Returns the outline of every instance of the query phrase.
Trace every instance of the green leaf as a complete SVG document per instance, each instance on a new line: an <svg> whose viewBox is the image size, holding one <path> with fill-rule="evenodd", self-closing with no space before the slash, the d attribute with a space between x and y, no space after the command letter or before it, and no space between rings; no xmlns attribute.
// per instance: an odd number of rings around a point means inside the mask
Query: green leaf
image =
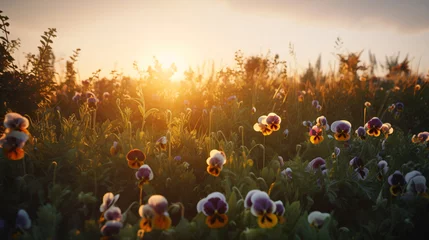
<svg viewBox="0 0 429 240"><path fill-rule="evenodd" d="M228 207L229 205L228 214L230 219L235 218L236 214L237 197L235 191L232 191L228 200Z"/></svg>

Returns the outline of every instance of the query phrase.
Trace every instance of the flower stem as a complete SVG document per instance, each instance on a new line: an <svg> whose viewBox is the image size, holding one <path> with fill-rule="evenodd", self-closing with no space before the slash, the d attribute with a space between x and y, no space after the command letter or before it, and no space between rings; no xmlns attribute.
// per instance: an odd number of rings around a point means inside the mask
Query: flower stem
<svg viewBox="0 0 429 240"><path fill-rule="evenodd" d="M367 109L368 108L364 107L364 111L363 122L363 126L365 126L366 122L366 113Z"/></svg>
<svg viewBox="0 0 429 240"><path fill-rule="evenodd" d="M139 205L142 205L143 200L142 202L143 199L142 197L143 195L143 185L142 185L138 188L140 188L139 201Z"/></svg>
<svg viewBox="0 0 429 240"><path fill-rule="evenodd" d="M55 185L56 179L56 173L57 165L58 165L56 161L53 161L52 164L54 165L53 180L53 185Z"/></svg>

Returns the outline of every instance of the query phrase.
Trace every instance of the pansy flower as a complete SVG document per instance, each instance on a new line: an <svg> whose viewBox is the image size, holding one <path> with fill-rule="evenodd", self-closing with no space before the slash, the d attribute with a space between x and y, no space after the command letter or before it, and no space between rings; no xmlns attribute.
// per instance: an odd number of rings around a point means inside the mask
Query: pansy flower
<svg viewBox="0 0 429 240"><path fill-rule="evenodd" d="M108 221L121 221L122 217L122 214L121 209L115 206L112 206L104 212L104 219Z"/></svg>
<svg viewBox="0 0 429 240"><path fill-rule="evenodd" d="M123 226L122 222L113 220L111 221L107 221L101 229L101 234L104 236L111 236L119 234L120 231Z"/></svg>
<svg viewBox="0 0 429 240"><path fill-rule="evenodd" d="M427 189L426 184L426 179L421 173L421 172L415 170L410 172L405 175L405 180L407 183L407 189L406 187L407 192L411 192L415 194L420 195L425 194Z"/></svg>
<svg viewBox="0 0 429 240"><path fill-rule="evenodd" d="M156 143L157 147L158 145L160 149L164 151L167 149L167 138L168 137L164 136L160 138L159 138Z"/></svg>
<svg viewBox="0 0 429 240"><path fill-rule="evenodd" d="M228 217L226 214L228 211L228 204L225 197L221 192L215 192L210 194L205 198L200 200L197 205L197 211L198 213L202 212L206 217L206 221L205 222L209 228L221 228L225 226L228 222Z"/></svg>
<svg viewBox="0 0 429 240"><path fill-rule="evenodd" d="M278 221L278 218L276 214L275 215L276 209L276 205L270 198L266 192L258 191L253 193L250 199L251 203L250 211L256 218L257 216L257 222L260 228L271 228L277 225Z"/></svg>
<svg viewBox="0 0 429 240"><path fill-rule="evenodd" d="M312 102L312 106L315 108L319 105L319 101L317 100L313 100Z"/></svg>
<svg viewBox="0 0 429 240"><path fill-rule="evenodd" d="M292 170L291 168L288 168L284 169L282 172L281 170L281 174L283 177L287 177L288 179L292 179Z"/></svg>
<svg viewBox="0 0 429 240"><path fill-rule="evenodd" d="M87 98L87 103L89 108L96 108L97 106L98 101L99 103L98 99L95 99L97 98L91 96L92 97Z"/></svg>
<svg viewBox="0 0 429 240"><path fill-rule="evenodd" d="M147 205L142 205L139 209L139 214L142 219L140 221L139 225L141 230L145 231L146 232L151 232L153 228L153 224L152 222L155 215L155 212L152 207L146 204Z"/></svg>
<svg viewBox="0 0 429 240"><path fill-rule="evenodd" d="M307 219L309 224L313 227L320 229L323 225L325 223L326 219L330 217L330 214L328 213L322 213L319 211L314 211L309 214Z"/></svg>
<svg viewBox="0 0 429 240"><path fill-rule="evenodd" d="M397 170L393 174L388 177L388 182L390 186L389 191L390 189L390 192L393 196L397 196L403 193L404 187L406 184L405 178L404 177L401 172Z"/></svg>
<svg viewBox="0 0 429 240"><path fill-rule="evenodd" d="M19 131L29 134L27 130L27 129L29 126L29 120L21 115L17 113L11 112L12 113L7 113L5 116L4 123L3 123L5 128L7 129L6 133L12 131Z"/></svg>
<svg viewBox="0 0 429 240"><path fill-rule="evenodd" d="M325 129L326 130L330 129L329 128L328 122L325 116L319 116L316 120L316 125L320 127Z"/></svg>
<svg viewBox="0 0 429 240"><path fill-rule="evenodd" d="M72 101L77 103L81 100L82 96L82 94L78 92L75 92L75 94L72 98Z"/></svg>
<svg viewBox="0 0 429 240"><path fill-rule="evenodd" d="M121 149L121 147L117 141L114 141L112 146L110 148L110 153L113 157L114 156L119 153L119 152Z"/></svg>
<svg viewBox="0 0 429 240"><path fill-rule="evenodd" d="M151 221L151 226L154 228L164 230L168 229L171 225L171 218L169 217L168 210L168 202L166 198L161 195L154 195L149 198L147 206L148 205L153 211L153 217L148 219ZM142 205L139 210L140 216L144 216L145 205ZM146 215L150 216L150 213Z"/></svg>
<svg viewBox="0 0 429 240"><path fill-rule="evenodd" d="M356 134L360 139L365 140L366 136L366 132L364 127L360 126L355 132Z"/></svg>
<svg viewBox="0 0 429 240"><path fill-rule="evenodd" d="M391 104L388 108L389 113L390 112L393 112L396 106L395 104Z"/></svg>
<svg viewBox="0 0 429 240"><path fill-rule="evenodd" d="M251 114L255 114L256 112L256 108L254 107L252 107L251 112Z"/></svg>
<svg viewBox="0 0 429 240"><path fill-rule="evenodd" d="M421 132L416 136L417 135L413 135L412 140L413 143L423 143L429 141L429 132L424 131L426 132Z"/></svg>
<svg viewBox="0 0 429 240"><path fill-rule="evenodd" d="M354 170L359 180L364 180L368 177L369 171L369 169L367 168L363 167L361 168L357 168Z"/></svg>
<svg viewBox="0 0 429 240"><path fill-rule="evenodd" d="M374 117L368 121L365 125L366 130L367 129L366 133L370 136L378 137L379 136L381 132L381 128L383 125L382 121L377 117Z"/></svg>
<svg viewBox="0 0 429 240"><path fill-rule="evenodd" d="M115 195L112 194L114 193L108 192L103 196L103 201L101 205L100 206L100 212L104 213L107 210L111 207L117 202L120 196L119 194Z"/></svg>
<svg viewBox="0 0 429 240"><path fill-rule="evenodd" d="M269 128L266 120L267 118L268 117L264 115L258 118L258 123L255 123L253 127L254 130L258 132L260 132L265 136L269 135L274 131L270 128Z"/></svg>
<svg viewBox="0 0 429 240"><path fill-rule="evenodd" d="M321 105L318 105L317 104L316 109L319 113L322 109L322 106Z"/></svg>
<svg viewBox="0 0 429 240"><path fill-rule="evenodd" d="M367 101L367 102L364 103L364 106L367 108L371 107L371 103Z"/></svg>
<svg viewBox="0 0 429 240"><path fill-rule="evenodd" d="M141 166L135 174L136 177L139 182L139 186L140 188L143 184L147 183L152 180L154 176L151 168L146 164L145 164Z"/></svg>
<svg viewBox="0 0 429 240"><path fill-rule="evenodd" d="M211 157L207 158L206 163L208 164L207 171L210 174L217 177L220 173L223 168L223 166L226 162L226 157L224 152L223 151L213 150L210 152L210 156Z"/></svg>
<svg viewBox="0 0 429 240"><path fill-rule="evenodd" d="M350 138L351 127L351 123L345 120L340 120L333 122L331 126L331 130L334 134L335 139L338 141L348 141Z"/></svg>
<svg viewBox="0 0 429 240"><path fill-rule="evenodd" d="M401 112L402 112L404 108L404 104L401 102L397 102L395 105L396 111Z"/></svg>
<svg viewBox="0 0 429 240"><path fill-rule="evenodd" d="M127 158L128 166L133 169L138 169L143 165L146 158L146 156L141 150L137 149L133 149L128 152L126 158Z"/></svg>
<svg viewBox="0 0 429 240"><path fill-rule="evenodd" d="M251 197L256 193L261 191L257 189L253 189L255 190L250 190L247 194L244 201L244 207L247 209L249 209L252 205Z"/></svg>
<svg viewBox="0 0 429 240"><path fill-rule="evenodd" d="M334 149L334 153L333 151L332 156L333 159L337 158L340 154L341 152L340 148L336 147Z"/></svg>
<svg viewBox="0 0 429 240"><path fill-rule="evenodd" d="M359 157L354 157L354 158L350 160L349 164L354 170L358 179L363 180L364 180L368 177L369 169L367 168L365 168L363 159Z"/></svg>
<svg viewBox="0 0 429 240"><path fill-rule="evenodd" d="M287 136L288 138L289 133L289 130L287 129L286 128L283 132L283 133L286 139Z"/></svg>
<svg viewBox="0 0 429 240"><path fill-rule="evenodd" d="M22 229L26 229L26 230L31 228L32 223L30 218L28 214L25 210L21 209L20 209L17 214L16 221L16 227Z"/></svg>
<svg viewBox="0 0 429 240"><path fill-rule="evenodd" d="M358 157L355 157L351 159L349 163L350 166L355 169L356 168L363 168L364 166L364 162L362 158Z"/></svg>
<svg viewBox="0 0 429 240"><path fill-rule="evenodd" d="M110 209L116 207L114 206L118 200L120 195L119 194L115 195L112 194L114 193L108 192L103 197L103 201L101 205L100 204L100 209L101 215L99 219L99 224L102 225L107 221L105 217L106 215L105 213ZM113 210L108 215L108 216L112 216L116 214L117 216L117 209L115 209ZM110 218L110 220L115 220L112 218Z"/></svg>
<svg viewBox="0 0 429 240"><path fill-rule="evenodd" d="M321 167L324 166L325 166L326 162L323 158L319 157L317 157L308 163L307 168L306 167L307 171L313 170L311 171L316 172L318 170L322 170Z"/></svg>
<svg viewBox="0 0 429 240"><path fill-rule="evenodd" d="M310 141L311 143L316 145L321 143L324 139L323 134L323 130L316 125L312 127L309 132L310 137Z"/></svg>
<svg viewBox="0 0 429 240"><path fill-rule="evenodd" d="M283 224L285 221L284 215L285 211L285 208L282 201L278 200L279 201L275 201L274 204L276 205L276 209L274 213L277 217L278 219L278 223Z"/></svg>
<svg viewBox="0 0 429 240"><path fill-rule="evenodd" d="M421 85L420 84L416 84L414 88L414 91L419 91L421 89Z"/></svg>
<svg viewBox="0 0 429 240"><path fill-rule="evenodd" d="M2 149L4 154L8 159L13 160L19 160L23 158L25 154L23 147L24 147L27 140L28 140L29 136L23 132L17 131L13 131L6 134L1 138L0 139L0 146Z"/></svg>
<svg viewBox="0 0 429 240"><path fill-rule="evenodd" d="M377 166L378 170L377 179L380 181L382 181L383 177L388 171L389 170L388 163L384 160L382 160L378 162Z"/></svg>
<svg viewBox="0 0 429 240"><path fill-rule="evenodd" d="M268 128L272 130L273 131L278 131L280 129L281 117L274 113L269 113L265 121L266 121Z"/></svg>
<svg viewBox="0 0 429 240"><path fill-rule="evenodd" d="M382 133L384 134L386 138L390 135L393 134L394 130L390 123L383 123L382 127L381 128Z"/></svg>

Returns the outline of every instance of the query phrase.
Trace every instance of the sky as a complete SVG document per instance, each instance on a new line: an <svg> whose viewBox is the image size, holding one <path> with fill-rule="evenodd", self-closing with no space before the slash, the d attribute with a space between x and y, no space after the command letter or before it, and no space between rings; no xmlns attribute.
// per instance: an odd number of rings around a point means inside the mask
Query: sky
<svg viewBox="0 0 429 240"><path fill-rule="evenodd" d="M74 49L82 48L77 65L80 79L85 79L98 69L102 69L101 76L107 76L113 70L122 71L125 75L136 76L137 72L133 68L133 61L137 62L140 68L145 69L152 64L155 55L166 68L174 61L179 71L173 78L180 79L188 66L195 67L213 61L218 68L232 65L234 61L234 53L238 50L242 50L245 56L265 54L269 51L279 54L281 59L288 61L290 70L302 71L321 54L323 70L327 70L338 65L335 53L359 52L363 49L362 60L368 63L368 50L375 54L379 62L384 63L385 57L400 54L400 59L409 54L412 69L426 74L429 68L429 0L361 0L357 1L343 0L147 0L1 0L0 10L10 18L10 30L12 39L21 39L21 47L14 56L20 65L25 63L24 53L36 53L41 34L49 28L57 28L57 37L54 41L53 48L57 58L59 67L65 66L65 59L72 55ZM343 40L343 50L337 50L334 46L338 36ZM289 54L291 44L294 48L296 59Z"/></svg>

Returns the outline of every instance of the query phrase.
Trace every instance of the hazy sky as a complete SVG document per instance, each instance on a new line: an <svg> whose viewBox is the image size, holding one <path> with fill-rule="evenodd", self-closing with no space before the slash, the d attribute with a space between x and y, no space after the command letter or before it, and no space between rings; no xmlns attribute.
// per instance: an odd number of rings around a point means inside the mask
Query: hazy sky
<svg viewBox="0 0 429 240"><path fill-rule="evenodd" d="M429 0L324 0L182 0L44 0L1 0L0 10L10 18L12 38L20 38L22 44L16 57L22 65L25 60L22 53L36 52L41 34L50 27L58 28L58 36L54 41L54 50L58 59L68 58L77 47L82 49L77 66L82 79L87 78L93 71L102 68L102 75L107 75L112 69L121 70L133 76L132 61L137 61L141 67L146 68L152 61L152 56L157 56L164 65L168 65L174 60L182 73L189 65L201 64L206 60L214 60L219 67L233 63L235 50L242 49L245 55L263 54L270 50L291 63L293 58L289 55L289 43L294 44L299 70L305 69L309 61L314 62L319 54L322 54L322 66L326 69L335 63L334 46L336 38L341 37L346 51L356 52L364 49L363 60L367 62L369 49L376 54L378 60L384 63L385 55L390 56L401 52L401 56L410 55L413 69L416 69L420 60L420 72L427 72L429 66Z"/></svg>

